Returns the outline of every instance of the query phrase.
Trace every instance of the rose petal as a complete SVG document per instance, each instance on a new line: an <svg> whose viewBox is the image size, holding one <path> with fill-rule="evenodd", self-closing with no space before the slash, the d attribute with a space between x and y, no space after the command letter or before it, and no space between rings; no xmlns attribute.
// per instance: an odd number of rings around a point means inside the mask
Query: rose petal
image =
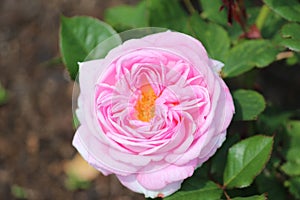
<svg viewBox="0 0 300 200"><path fill-rule="evenodd" d="M117 175L119 176L117 176L121 183L125 186L133 191L140 193L144 193L146 198L147 198L166 197L178 190L180 188L182 181L177 181L167 185L167 186L161 189L157 190L150 190L143 187L137 180L136 175L132 174L134 175L124 176Z"/></svg>
<svg viewBox="0 0 300 200"><path fill-rule="evenodd" d="M140 173L137 175L137 179L140 184L147 189L152 190L157 190L162 189L168 185L170 183L171 183L184 180L185 178L189 177L193 174L196 164L196 162L189 162L183 166L179 166L170 164L169 166L160 170L149 173Z"/></svg>

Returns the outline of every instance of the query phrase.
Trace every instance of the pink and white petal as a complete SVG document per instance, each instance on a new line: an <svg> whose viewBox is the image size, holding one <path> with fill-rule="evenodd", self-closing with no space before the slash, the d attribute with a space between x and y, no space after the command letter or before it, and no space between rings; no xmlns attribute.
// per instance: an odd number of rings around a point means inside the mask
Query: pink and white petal
<svg viewBox="0 0 300 200"><path fill-rule="evenodd" d="M131 165L136 166L139 168L147 165L153 160L162 160L163 158L163 156L158 154L159 155L149 155L145 156L136 154L136 155L125 153L119 151L112 148L109 151L110 156L114 159L121 162L130 164Z"/></svg>
<svg viewBox="0 0 300 200"><path fill-rule="evenodd" d="M136 174L132 174L134 175L124 176L122 176L118 175L117 177L123 185L130 189L131 190L138 193L143 193L147 199L148 198L165 197L170 195L180 189L182 181L177 181L169 184L165 187L161 189L157 190L151 190L147 189L144 187L137 181Z"/></svg>
<svg viewBox="0 0 300 200"><path fill-rule="evenodd" d="M158 190L162 189L171 183L184 180L188 177L192 176L192 175L197 164L196 161L192 161L182 166L179 166L171 164L160 170L147 173L140 173L137 175L137 179L140 184L145 188L149 190Z"/></svg>
<svg viewBox="0 0 300 200"><path fill-rule="evenodd" d="M204 147L202 152L200 157L199 155L198 162L200 165L205 162L213 155L214 155L217 150L222 144L225 141L226 137L226 131L224 131L224 132L216 136L207 146L207 147L208 148Z"/></svg>
<svg viewBox="0 0 300 200"><path fill-rule="evenodd" d="M103 66L103 62L105 62L101 59L97 59L99 60L95 60L79 63L79 75L80 91L80 95L85 99L89 97L90 97L91 93L90 92L95 90L95 85L96 87L97 80L101 74L105 72L107 69L107 67Z"/></svg>
<svg viewBox="0 0 300 200"><path fill-rule="evenodd" d="M213 70L219 75L219 74L224 66L225 65L221 62L217 60L211 59L210 60L212 64L211 65Z"/></svg>
<svg viewBox="0 0 300 200"><path fill-rule="evenodd" d="M77 130L74 137L73 141L73 145L79 152L85 160L93 166L100 171L105 174L113 173L123 175L128 175L136 172L139 168L130 164L121 162L113 159L109 152L110 147L102 142L100 139L93 134L91 134L89 129L85 125L81 125Z"/></svg>
<svg viewBox="0 0 300 200"><path fill-rule="evenodd" d="M168 32L164 32L147 36L141 39L148 41L148 42L161 49L165 49L175 53L180 56L185 58L192 63L199 63L200 60L204 62L204 63L208 63L208 56L206 51L201 42L190 36L182 33L176 32L166 31Z"/></svg>

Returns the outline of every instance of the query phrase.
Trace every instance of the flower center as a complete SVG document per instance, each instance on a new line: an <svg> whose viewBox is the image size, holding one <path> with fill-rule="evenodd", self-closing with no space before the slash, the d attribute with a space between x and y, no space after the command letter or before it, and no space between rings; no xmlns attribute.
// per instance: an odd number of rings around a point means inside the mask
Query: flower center
<svg viewBox="0 0 300 200"><path fill-rule="evenodd" d="M141 95L135 106L135 110L137 111L137 118L142 121L147 122L148 122L154 117L155 109L155 101L157 98L157 97L153 89L150 84L148 84L141 87Z"/></svg>

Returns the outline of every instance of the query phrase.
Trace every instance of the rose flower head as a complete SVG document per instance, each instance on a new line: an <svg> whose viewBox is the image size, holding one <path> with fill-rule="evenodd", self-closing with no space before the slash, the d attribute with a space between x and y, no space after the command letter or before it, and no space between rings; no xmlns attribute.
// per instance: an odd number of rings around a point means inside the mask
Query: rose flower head
<svg viewBox="0 0 300 200"><path fill-rule="evenodd" d="M147 197L166 197L179 189L183 180L192 175L195 169L210 158L222 144L226 137L226 131L231 121L234 111L233 101L229 89L219 75L223 63L209 58L205 49L199 41L187 35L177 32L166 31L149 35L139 39L128 40L121 45L111 50L104 59L94 60L80 63L79 70L79 78L80 92L76 114L81 124L75 134L73 144L88 163L105 175L115 174L122 184L135 192L142 193Z"/></svg>

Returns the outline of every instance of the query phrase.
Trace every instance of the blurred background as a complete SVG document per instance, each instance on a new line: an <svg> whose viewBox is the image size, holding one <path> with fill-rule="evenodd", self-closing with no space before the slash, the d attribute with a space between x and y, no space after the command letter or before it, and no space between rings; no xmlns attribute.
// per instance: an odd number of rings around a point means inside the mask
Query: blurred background
<svg viewBox="0 0 300 200"><path fill-rule="evenodd" d="M77 189L66 184L67 177L63 170L64 163L72 158L77 153L71 144L74 132L72 124L72 95L73 83L69 79L64 67L54 58L59 58L58 33L59 35L60 16L88 15L102 19L105 8L121 4L131 4L135 1L125 0L53 0L49 1L39 0L0 0L0 82L7 94L6 102L1 102L0 109L0 199L6 200L15 199L59 200L76 199L107 199L118 200L145 199L142 195L136 194L122 187L114 176L106 177L99 175L87 189Z"/></svg>

